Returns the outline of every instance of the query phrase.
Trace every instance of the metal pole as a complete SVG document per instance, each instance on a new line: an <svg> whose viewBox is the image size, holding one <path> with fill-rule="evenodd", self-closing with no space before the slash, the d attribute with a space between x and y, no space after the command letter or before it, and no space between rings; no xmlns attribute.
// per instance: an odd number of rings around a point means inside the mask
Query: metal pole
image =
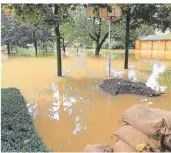
<svg viewBox="0 0 171 153"><path fill-rule="evenodd" d="M111 40L111 21L109 19L109 40L108 53L108 76L110 79L110 75L111 61L111 54L110 50Z"/></svg>
<svg viewBox="0 0 171 153"><path fill-rule="evenodd" d="M160 41L158 41L158 51L157 56L158 54L157 59L159 59L159 53Z"/></svg>

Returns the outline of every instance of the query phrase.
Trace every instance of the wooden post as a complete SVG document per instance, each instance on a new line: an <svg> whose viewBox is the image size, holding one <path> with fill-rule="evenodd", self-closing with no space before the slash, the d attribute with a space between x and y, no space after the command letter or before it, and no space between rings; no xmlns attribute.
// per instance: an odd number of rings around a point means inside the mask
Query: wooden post
<svg viewBox="0 0 171 153"><path fill-rule="evenodd" d="M166 52L166 44L167 40L165 40L165 45L164 49Z"/></svg>
<svg viewBox="0 0 171 153"><path fill-rule="evenodd" d="M151 54L151 58L152 60L152 56L153 46L153 41L151 41L152 43Z"/></svg>

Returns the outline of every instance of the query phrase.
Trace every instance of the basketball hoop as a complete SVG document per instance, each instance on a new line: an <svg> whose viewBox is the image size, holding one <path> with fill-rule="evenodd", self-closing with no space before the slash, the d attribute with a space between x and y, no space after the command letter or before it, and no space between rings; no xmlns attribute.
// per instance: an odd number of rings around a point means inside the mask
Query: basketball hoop
<svg viewBox="0 0 171 153"><path fill-rule="evenodd" d="M122 9L117 5L113 4L111 5L112 9L112 12L108 12L107 8L100 8L100 17L107 20L115 21L121 18L122 16Z"/></svg>
<svg viewBox="0 0 171 153"><path fill-rule="evenodd" d="M4 14L9 15L11 14L11 10L9 9L5 9Z"/></svg>
<svg viewBox="0 0 171 153"><path fill-rule="evenodd" d="M90 7L86 9L86 14L89 16L95 16L95 13L93 13L93 9L94 8Z"/></svg>
<svg viewBox="0 0 171 153"><path fill-rule="evenodd" d="M102 18L109 21L109 48L108 63L108 75L110 78L110 71L111 63L110 59L111 59L110 47L111 41L110 43L111 37L111 21L115 21L121 18L122 16L122 10L118 5L112 4L110 5L112 9L111 13L110 11L109 13L107 8L100 8L100 18ZM89 8L86 10L86 14L89 16L95 16L95 14L93 12L93 8L89 7L91 8Z"/></svg>
<svg viewBox="0 0 171 153"><path fill-rule="evenodd" d="M109 44L108 51L109 49L108 56L108 76L110 79L110 75L111 61L111 51L110 53L111 45L111 21L115 21L121 18L122 16L122 9L117 5L113 4L111 5L112 9L112 12L108 12L107 8L100 8L100 17L104 19L109 21Z"/></svg>

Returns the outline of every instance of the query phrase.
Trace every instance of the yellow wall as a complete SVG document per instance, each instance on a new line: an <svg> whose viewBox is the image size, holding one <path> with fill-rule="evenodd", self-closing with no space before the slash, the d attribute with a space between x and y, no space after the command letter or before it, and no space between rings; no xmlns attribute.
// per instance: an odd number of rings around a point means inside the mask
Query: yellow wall
<svg viewBox="0 0 171 153"><path fill-rule="evenodd" d="M171 52L171 41L166 41L166 50L170 50Z"/></svg>
<svg viewBox="0 0 171 153"><path fill-rule="evenodd" d="M135 45L135 57L138 58L153 59L170 60L171 60L171 40L164 41L160 41L160 43L157 42L159 41L143 41L137 40L135 43L136 47Z"/></svg>
<svg viewBox="0 0 171 153"><path fill-rule="evenodd" d="M158 44L158 41L152 41L153 45L152 50L159 50L157 49L161 50L165 50L165 47L166 43L165 45L166 41L160 41Z"/></svg>
<svg viewBox="0 0 171 153"><path fill-rule="evenodd" d="M151 50L152 48L152 41L142 41L141 44L141 50Z"/></svg>

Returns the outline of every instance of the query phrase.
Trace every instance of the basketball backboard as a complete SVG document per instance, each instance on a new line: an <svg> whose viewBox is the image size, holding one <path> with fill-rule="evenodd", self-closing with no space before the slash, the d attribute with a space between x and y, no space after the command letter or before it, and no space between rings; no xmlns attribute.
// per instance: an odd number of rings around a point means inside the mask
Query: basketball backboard
<svg viewBox="0 0 171 153"><path fill-rule="evenodd" d="M89 16L95 16L95 14L93 12L93 8L90 7L86 9L86 14Z"/></svg>
<svg viewBox="0 0 171 153"><path fill-rule="evenodd" d="M122 16L122 10L118 5L112 4L111 3L112 11L113 12L108 12L107 8L101 8L100 11L100 17L105 19L108 20L114 21L120 19Z"/></svg>

